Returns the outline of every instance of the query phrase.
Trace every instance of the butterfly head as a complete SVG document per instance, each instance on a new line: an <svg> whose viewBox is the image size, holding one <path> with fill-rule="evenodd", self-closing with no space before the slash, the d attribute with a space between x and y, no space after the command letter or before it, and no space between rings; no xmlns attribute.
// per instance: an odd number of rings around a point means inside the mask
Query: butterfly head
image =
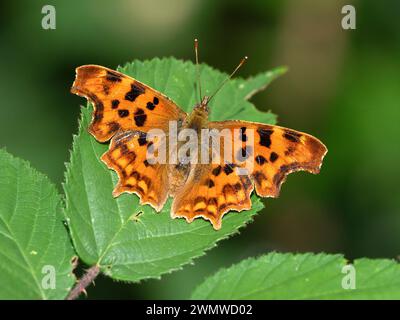
<svg viewBox="0 0 400 320"><path fill-rule="evenodd" d="M208 118L209 110L208 104L210 100L210 97L208 96L204 96L201 101L200 103L196 104L193 110L193 113L204 118Z"/></svg>
<svg viewBox="0 0 400 320"><path fill-rule="evenodd" d="M204 96L201 101L200 104L197 105L197 107L207 112L209 111L209 107L208 106L210 99L210 97L208 96Z"/></svg>

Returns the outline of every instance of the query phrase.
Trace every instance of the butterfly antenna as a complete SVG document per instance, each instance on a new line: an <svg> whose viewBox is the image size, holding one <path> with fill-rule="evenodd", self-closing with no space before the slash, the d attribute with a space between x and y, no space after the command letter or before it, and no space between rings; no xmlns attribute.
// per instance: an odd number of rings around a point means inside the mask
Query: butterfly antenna
<svg viewBox="0 0 400 320"><path fill-rule="evenodd" d="M210 97L208 101L209 103L211 100L220 90L227 82L228 81L232 78L242 65L247 61L248 57L246 55L245 57L241 59L241 60L237 66L231 74L224 80Z"/></svg>
<svg viewBox="0 0 400 320"><path fill-rule="evenodd" d="M197 78L198 85L199 97L199 101L201 104L202 96L201 88L200 73L199 57L198 52L198 39L195 39L194 42L195 56L196 60Z"/></svg>

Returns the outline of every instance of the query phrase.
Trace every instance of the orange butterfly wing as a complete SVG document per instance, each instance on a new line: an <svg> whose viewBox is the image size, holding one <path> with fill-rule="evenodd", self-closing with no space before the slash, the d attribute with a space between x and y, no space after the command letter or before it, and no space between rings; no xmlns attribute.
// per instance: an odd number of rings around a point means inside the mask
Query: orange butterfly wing
<svg viewBox="0 0 400 320"><path fill-rule="evenodd" d="M98 141L103 142L107 141L115 134L119 131L132 130L139 130L145 132L154 128L160 128L167 131L169 120L183 121L187 114L183 111L171 100L159 92L132 78L119 72L101 66L91 65L86 65L76 68L76 78L71 89L71 92L87 98L93 103L94 109L89 131Z"/></svg>
<svg viewBox="0 0 400 320"><path fill-rule="evenodd" d="M226 143L231 143L232 156L231 163L227 163L221 158L220 163L196 166L187 181L174 200L171 215L175 217L185 217L189 222L200 216L211 221L215 229L220 229L222 216L230 210L240 211L251 209L250 195L254 187L258 195L264 197L278 197L281 185L289 173L302 170L310 172L315 174L319 172L323 159L327 151L326 147L316 138L307 134L282 127L250 122L234 121L210 122L209 128L221 130L226 129L230 130L232 139ZM239 175L236 169L245 167L244 160L251 158L253 164L252 170L245 174ZM246 148L246 143L252 132L254 143ZM224 151L223 147L220 152Z"/></svg>
<svg viewBox="0 0 400 320"><path fill-rule="evenodd" d="M250 209L252 205L250 198L251 193L254 187L250 176L237 175L234 171L235 167L230 164L213 164L199 164L195 166L185 184L177 193L172 203L171 214L171 218L184 217L188 222L192 222L195 218L200 217L210 221L216 230L221 229L222 218L224 214L231 210L241 211Z"/></svg>
<svg viewBox="0 0 400 320"><path fill-rule="evenodd" d="M127 131L116 134L112 140L108 151L100 158L110 168L116 171L120 179L113 192L115 197L125 192L130 193L134 193L139 196L141 204L149 204L159 212L165 203L168 197L169 186L168 181L168 172L166 164L152 163L147 156L147 150L161 143L154 138L149 138L146 133L138 131Z"/></svg>
<svg viewBox="0 0 400 320"><path fill-rule="evenodd" d="M103 142L112 139L109 149L101 158L109 168L115 170L119 177L119 181L112 195L117 196L123 192L136 193L140 198L142 204L146 203L152 205L158 212L162 208L168 196L168 166L159 164L150 165L146 159L146 151L151 145L156 146L157 141L150 141L145 133L151 129L158 128L168 132L169 120L183 121L187 115L175 103L159 92L132 78L119 72L101 66L91 65L87 65L76 68L76 78L71 89L72 93L85 97L93 103L94 109L89 131L98 141Z"/></svg>

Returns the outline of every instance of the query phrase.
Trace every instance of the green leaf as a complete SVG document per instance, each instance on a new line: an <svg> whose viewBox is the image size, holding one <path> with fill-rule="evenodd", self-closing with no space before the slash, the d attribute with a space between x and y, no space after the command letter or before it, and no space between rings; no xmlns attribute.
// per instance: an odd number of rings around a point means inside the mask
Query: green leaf
<svg viewBox="0 0 400 320"><path fill-rule="evenodd" d="M286 67L278 67L273 70L261 73L253 77L247 79L243 79L239 78L233 80L234 84L238 89L240 94L243 98L247 100L251 98L255 94L260 91L264 90L271 82L288 71Z"/></svg>
<svg viewBox="0 0 400 320"><path fill-rule="evenodd" d="M190 112L199 100L198 90L196 90L197 80L196 68L194 64L188 61L175 60L174 58L162 59L155 59L148 61L135 61L126 65L118 70L123 73L127 74L167 95L180 107L186 112ZM247 101L254 93L264 89L275 79L286 72L286 68L282 67L278 67L273 70L262 73L248 79L235 78L235 79L226 83L220 91L210 103L210 120L217 121L232 119L236 119L261 122L271 124L276 124L276 116L269 112L263 112L256 109L254 105ZM213 94L220 84L228 75L212 68L206 64L201 64L200 72L202 93L204 95L209 95Z"/></svg>
<svg viewBox="0 0 400 320"><path fill-rule="evenodd" d="M271 253L257 259L249 258L227 269L222 269L202 283L193 293L192 299L400 299L400 265L394 261L384 260L359 259L354 261L355 278L355 289L345 289L342 285L342 280L348 285L352 283L348 281L352 275L351 266L346 266L346 261L342 255L312 254L289 254Z"/></svg>
<svg viewBox="0 0 400 320"><path fill-rule="evenodd" d="M62 221L61 199L55 187L49 182L48 178L31 168L28 163L10 155L4 149L0 149L0 266L0 299L64 299L74 283L71 260L74 253L67 231ZM55 270L55 289L51 288L51 280L45 276L50 276Z"/></svg>
<svg viewBox="0 0 400 320"><path fill-rule="evenodd" d="M135 281L147 278L158 277L162 274L177 269L216 245L216 242L236 232L239 227L243 226L251 220L253 215L263 207L258 197L252 196L253 206L251 210L239 213L233 211L224 217L221 231L215 231L207 220L198 219L189 225L184 219L170 219L170 200L158 215L150 206L140 206L137 195L124 194L116 198L112 198L112 191L117 181L117 176L100 161L100 156L107 150L108 145L99 143L86 132L91 118L92 108L82 108L83 117L79 127L79 134L74 139L71 161L67 166L66 181L64 185L66 196L66 212L73 241L80 258L88 265L99 265L102 272L116 279ZM142 62L136 61L119 70L163 92L181 106L187 112L196 103L194 86L195 66L191 63L169 58ZM244 83L247 91L256 90L270 81L274 73L262 76L263 81L254 81L248 85L245 81L229 82L216 97L211 106L217 120L223 120L235 116L241 109L252 105L243 98L235 89ZM218 83L224 79L226 75L203 65L201 74L203 89L207 94L217 87ZM274 121L274 117L269 113L255 111L257 115L256 119Z"/></svg>

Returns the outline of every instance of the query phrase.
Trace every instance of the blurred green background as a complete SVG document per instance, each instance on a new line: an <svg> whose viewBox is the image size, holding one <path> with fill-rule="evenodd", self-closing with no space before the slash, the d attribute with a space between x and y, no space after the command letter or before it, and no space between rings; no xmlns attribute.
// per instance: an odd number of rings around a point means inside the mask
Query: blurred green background
<svg viewBox="0 0 400 320"><path fill-rule="evenodd" d="M400 135L400 1L285 0L239 1L235 0L213 1L188 0L46 1L2 1L0 5L0 84L0 145L15 155L30 161L34 167L47 174L61 190L65 163L68 159L73 135L77 130L79 107L85 100L69 93L76 67L83 64L98 64L114 68L134 59L147 59L172 55L184 59L193 59L193 38L199 37L201 61L228 73L244 54L251 58L239 74L244 77L281 65L289 65L289 72L251 100L261 109L271 110L278 115L278 124L317 135L330 149L319 176L303 173L291 175L283 188L279 199L265 201L266 207L248 227L181 270L165 276L138 284L117 283L101 276L89 291L89 298L186 298L198 283L221 267L226 267L244 258L276 250L283 252L317 252L344 253L347 258L371 257L396 258L400 252L400 197L399 193L400 161L399 139ZM346 4L354 4L357 15L357 30L341 29L341 7ZM46 3L56 7L56 30L42 30L41 25L41 9Z"/></svg>

